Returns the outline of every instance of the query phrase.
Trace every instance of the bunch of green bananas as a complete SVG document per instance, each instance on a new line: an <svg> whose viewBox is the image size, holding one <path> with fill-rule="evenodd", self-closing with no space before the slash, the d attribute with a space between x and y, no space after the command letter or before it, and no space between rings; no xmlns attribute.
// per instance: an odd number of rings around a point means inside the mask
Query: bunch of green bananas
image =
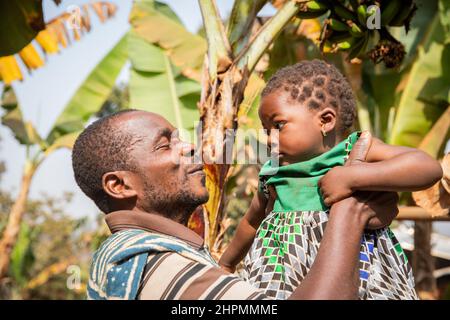
<svg viewBox="0 0 450 320"><path fill-rule="evenodd" d="M389 32L388 27L404 27L408 31L411 20L417 8L413 0L341 0L337 1L325 0L303 1L297 0L300 8L297 18L305 19L324 17L320 39L320 47L323 52L333 52L342 51L347 52L347 57L349 61L355 58L359 58L377 56L376 63L384 61L387 67L395 67L391 61L402 61L404 54L404 50L399 50L399 46L403 46ZM384 57L390 54L403 55L394 59L386 57L391 62L387 64ZM375 54L367 54L374 50L380 50ZM397 50L389 50L391 44ZM375 28L371 27L375 21ZM379 44L383 44L381 51ZM369 18L372 23L368 24ZM376 22L381 23L376 26Z"/></svg>

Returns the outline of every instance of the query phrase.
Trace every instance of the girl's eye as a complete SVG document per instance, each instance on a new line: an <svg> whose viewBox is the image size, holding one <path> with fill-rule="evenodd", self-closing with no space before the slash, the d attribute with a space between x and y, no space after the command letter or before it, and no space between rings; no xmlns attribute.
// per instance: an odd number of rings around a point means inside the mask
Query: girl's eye
<svg viewBox="0 0 450 320"><path fill-rule="evenodd" d="M286 123L276 123L275 126L276 129L281 130L282 128L285 124Z"/></svg>

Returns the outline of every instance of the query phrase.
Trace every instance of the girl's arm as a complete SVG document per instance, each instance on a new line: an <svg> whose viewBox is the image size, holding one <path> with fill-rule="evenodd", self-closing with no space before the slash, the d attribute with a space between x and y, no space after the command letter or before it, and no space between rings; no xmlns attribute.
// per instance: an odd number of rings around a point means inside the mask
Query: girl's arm
<svg viewBox="0 0 450 320"><path fill-rule="evenodd" d="M261 192L256 192L252 200L250 207L238 225L235 235L220 259L219 264L222 268L232 273L234 273L236 265L242 260L250 248L252 244L259 226L264 218L268 201Z"/></svg>
<svg viewBox="0 0 450 320"><path fill-rule="evenodd" d="M321 180L319 184L323 194L325 204L330 205L350 195L356 190L377 191L415 191L428 188L433 185L442 178L442 169L439 163L426 153L416 149L398 146L392 146L384 143L380 140L374 138L367 156L367 162L352 166L336 167L329 171Z"/></svg>
<svg viewBox="0 0 450 320"><path fill-rule="evenodd" d="M416 149L406 147L389 145L384 143L378 139L373 139L372 147L369 151L367 161L371 163L364 163L363 166L353 166L354 171L352 184L354 190L399 191L414 191L429 188L441 179L443 174L440 163L424 152Z"/></svg>

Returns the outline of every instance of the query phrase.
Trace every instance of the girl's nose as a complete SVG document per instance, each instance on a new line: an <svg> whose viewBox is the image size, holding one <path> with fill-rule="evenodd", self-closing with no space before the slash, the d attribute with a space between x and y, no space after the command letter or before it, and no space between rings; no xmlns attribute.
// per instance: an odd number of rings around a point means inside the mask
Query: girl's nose
<svg viewBox="0 0 450 320"><path fill-rule="evenodd" d="M279 142L279 137L278 130L271 130L270 135L269 133L267 143L269 150L276 149L278 148Z"/></svg>

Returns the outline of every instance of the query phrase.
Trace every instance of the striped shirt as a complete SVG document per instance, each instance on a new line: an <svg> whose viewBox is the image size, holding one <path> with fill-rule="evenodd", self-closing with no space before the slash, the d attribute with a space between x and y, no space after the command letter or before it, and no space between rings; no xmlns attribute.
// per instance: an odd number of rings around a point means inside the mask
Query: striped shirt
<svg viewBox="0 0 450 320"><path fill-rule="evenodd" d="M138 299L165 300L225 300L229 299L244 300L250 300L267 299L263 292L256 289L247 282L236 276L226 273L221 269L212 265L203 264L192 260L173 252L163 252L154 254L149 256L138 293Z"/></svg>
<svg viewBox="0 0 450 320"><path fill-rule="evenodd" d="M228 299L243 300L250 300L269 299L262 290L255 288L248 282L219 268L216 263L210 262L206 259L200 261L173 251L162 251L149 253L137 293L137 299L166 300L202 300L224 300ZM139 229L155 234L168 235L177 238L199 253L206 256L210 255L203 243L203 239L190 229L174 221L158 215L140 212L128 211L117 211L106 216L107 225L113 233L128 229Z"/></svg>

